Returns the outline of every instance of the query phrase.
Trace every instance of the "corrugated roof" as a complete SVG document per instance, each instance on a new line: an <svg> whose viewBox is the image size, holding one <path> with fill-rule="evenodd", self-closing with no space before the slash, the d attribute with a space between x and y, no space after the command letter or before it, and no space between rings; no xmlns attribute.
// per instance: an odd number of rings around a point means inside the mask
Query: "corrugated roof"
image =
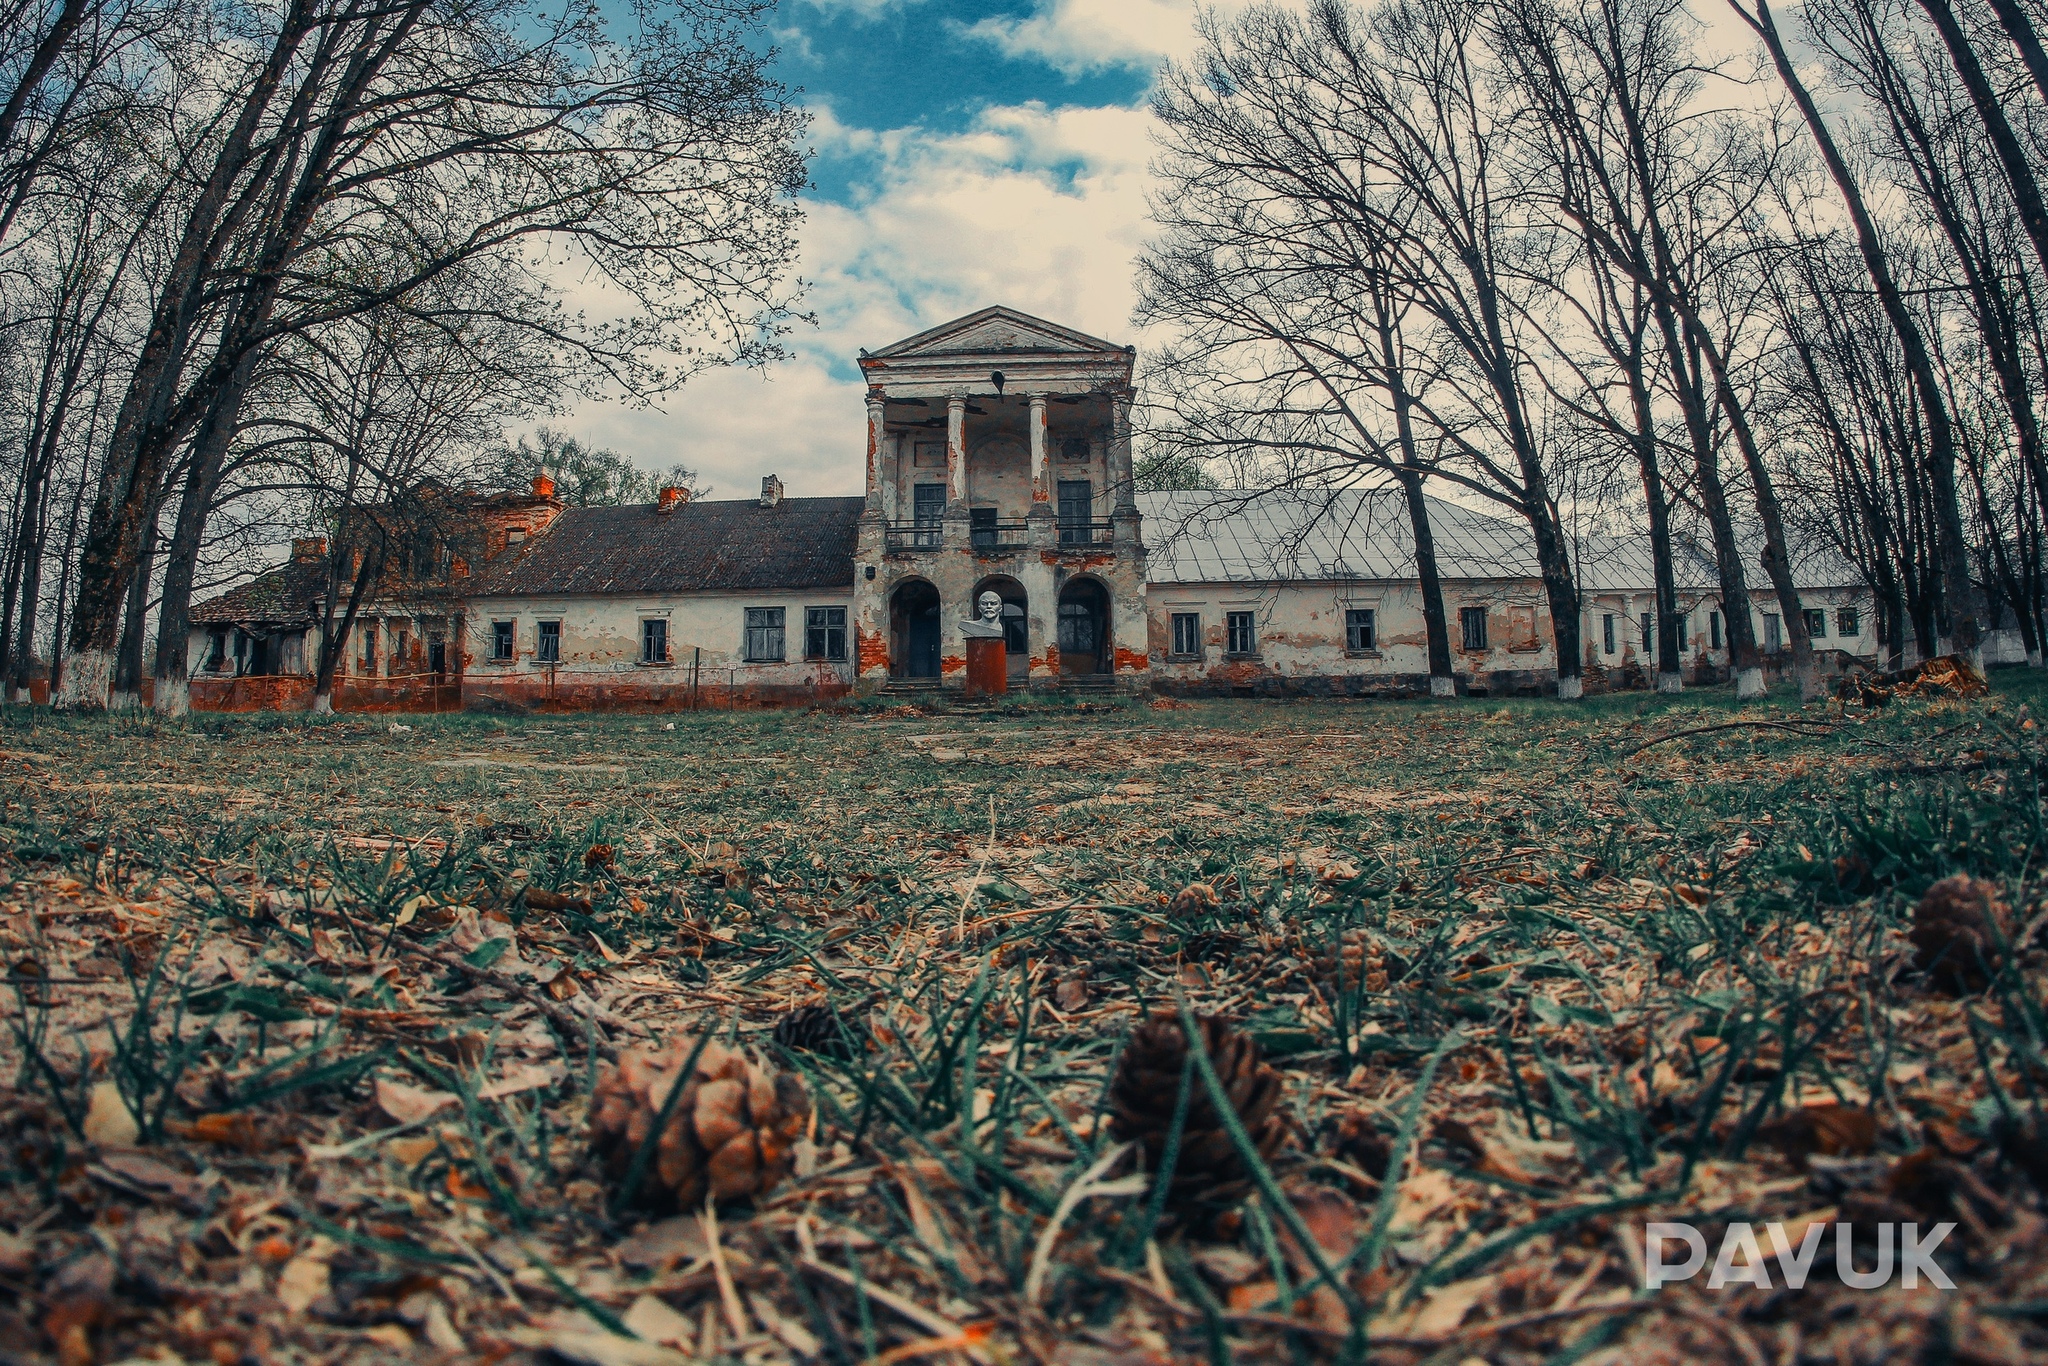
<svg viewBox="0 0 2048 1366"><path fill-rule="evenodd" d="M770 508L753 499L689 502L664 515L653 504L568 509L516 553L502 555L480 571L465 592L470 597L547 595L656 594L692 591L851 588L862 497L841 498L786 498Z"/></svg>
<svg viewBox="0 0 2048 1366"><path fill-rule="evenodd" d="M1412 535L1404 497L1397 488L1370 490L1177 491L1138 494L1148 552L1148 581L1158 583L1413 579L1416 575ZM1539 573L1527 525L1433 497L1427 499L1440 576L1446 579L1534 579ZM1576 547L1574 566L1582 592L1649 591L1654 585L1646 537L1589 536ZM1674 567L1680 588L1712 592L1719 586L1711 547L1680 536L1674 540ZM1837 555L1810 547L1793 555L1800 587L1844 586L1860 582L1853 569ZM1746 527L1741 533L1752 591L1769 588L1759 561L1760 537Z"/></svg>

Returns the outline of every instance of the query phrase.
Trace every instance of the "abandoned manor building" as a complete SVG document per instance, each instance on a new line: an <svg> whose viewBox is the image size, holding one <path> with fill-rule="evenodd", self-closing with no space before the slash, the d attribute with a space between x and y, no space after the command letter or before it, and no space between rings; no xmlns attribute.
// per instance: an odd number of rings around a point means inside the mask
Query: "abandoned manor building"
<svg viewBox="0 0 2048 1366"><path fill-rule="evenodd" d="M443 491L430 533L413 532L363 597L340 654L333 697L337 709L688 707L808 702L858 691L960 688L968 673L963 634L985 592L997 595L1010 689L1156 689L1194 693L1363 695L1427 689L1426 636L1407 511L1397 491L1138 491L1132 465L1133 349L995 306L860 356L866 391L864 496L794 497L771 474L756 498L696 499L670 488L652 505L565 507L546 476L516 495ZM235 710L310 706L331 579L345 605L359 562L334 564L325 538L301 539L288 562L194 609L192 705ZM1547 690L1557 671L1548 607L1525 525L1432 498L1432 524L1459 689L1494 694ZM1578 550L1588 687L1644 686L1656 628L1650 557L1635 538L1592 538ZM1845 562L1810 557L1799 582L1815 647L1839 667L1877 652L1871 597ZM1678 567L1688 679L1718 682L1729 670L1726 634L1711 556L1689 548ZM1753 593L1752 622L1767 657L1784 649L1774 600Z"/></svg>

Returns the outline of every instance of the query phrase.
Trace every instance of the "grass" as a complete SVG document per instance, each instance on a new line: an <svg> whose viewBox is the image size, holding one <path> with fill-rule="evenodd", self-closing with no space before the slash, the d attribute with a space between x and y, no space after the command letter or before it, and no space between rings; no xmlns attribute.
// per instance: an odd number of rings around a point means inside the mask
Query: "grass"
<svg viewBox="0 0 2048 1366"><path fill-rule="evenodd" d="M2025 1182L2047 1068L2039 953L2021 944L1980 996L1935 997L1913 975L1902 930L1929 885L1959 871L1997 882L2022 937L2041 900L2041 679L2014 670L1983 701L1911 700L1869 715L1710 692L1555 702L1051 704L925 715L902 709L577 717L0 717L0 940L11 968L0 1221L0 1307L12 1342L73 1362L173 1349L188 1360L508 1359L635 1332L721 1358L1111 1360L1759 1360L1791 1350L1844 1351L1909 1319L1927 1341L2032 1340L2038 1195ZM803 1077L818 1114L802 1177L703 1233L617 1211L582 1142L591 1086L623 1046L709 1031ZM1221 1221L1195 1217L1110 1153L1106 1085L1130 1025L1152 1010L1219 1012L1255 1034L1284 1075L1291 1142ZM1958 1220L1958 1299L1943 1326L1821 1276L1801 1294L1683 1285L1637 1294L1641 1219L1778 1219L1883 1207ZM1870 1114L1872 1138L1809 1160L1800 1111L1826 1103ZM836 1011L843 1047L791 1053L769 1033L789 1009L818 1001ZM632 1249L665 1237L683 1249L665 1269ZM1218 896L1175 913L1175 893L1200 881ZM1947 1162L1934 1195L1902 1177ZM1199 1055L1186 1094L1221 1086Z"/></svg>

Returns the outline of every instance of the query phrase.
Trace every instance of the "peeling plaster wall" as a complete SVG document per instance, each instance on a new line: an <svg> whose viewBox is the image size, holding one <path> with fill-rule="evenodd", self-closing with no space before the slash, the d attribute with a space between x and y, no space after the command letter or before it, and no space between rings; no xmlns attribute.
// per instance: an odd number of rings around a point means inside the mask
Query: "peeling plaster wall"
<svg viewBox="0 0 2048 1366"><path fill-rule="evenodd" d="M1648 686L1656 671L1654 635L1648 652L1642 649L1641 615L1656 612L1653 590L1587 593L1582 633L1589 685L1622 688ZM1800 590L1802 610L1818 609L1825 613L1827 632L1812 641L1823 673L1842 673L1854 666L1874 667L1882 646L1876 635L1874 596L1864 587L1842 586ZM1719 648L1714 646L1711 614L1722 613L1718 595L1680 588L1676 597L1686 620L1682 650L1687 684L1708 685L1726 681L1731 670L1724 615ZM1764 641L1764 615L1778 615L1775 596L1752 590L1750 617L1760 649ZM1778 676L1790 667L1789 649L1763 657L1767 675ZM1855 611L1857 631L1846 636L1840 632L1840 613L1846 608ZM1605 649L1605 616L1615 616L1616 649Z"/></svg>
<svg viewBox="0 0 2048 1366"><path fill-rule="evenodd" d="M855 650L851 587L842 590L566 598L479 599L471 602L464 643L465 693L472 701L501 700L527 706L572 708L767 705L827 699L850 690L853 660L805 660L806 608L837 607L847 611L846 654ZM751 663L743 658L746 609L784 608L784 661ZM641 664L642 622L660 618L668 623L669 662ZM560 663L552 667L537 660L540 621L561 622ZM491 659L493 622L514 623L514 657L508 662Z"/></svg>

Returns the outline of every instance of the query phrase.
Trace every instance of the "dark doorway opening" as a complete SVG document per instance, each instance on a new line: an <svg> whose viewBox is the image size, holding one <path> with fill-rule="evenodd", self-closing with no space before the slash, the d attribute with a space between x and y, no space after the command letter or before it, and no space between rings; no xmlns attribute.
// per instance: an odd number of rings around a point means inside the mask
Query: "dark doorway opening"
<svg viewBox="0 0 2048 1366"><path fill-rule="evenodd" d="M1090 578L1070 582L1060 593L1058 612L1058 644L1062 674L1086 675L1110 672L1107 662L1110 658L1109 595L1100 583Z"/></svg>
<svg viewBox="0 0 2048 1366"><path fill-rule="evenodd" d="M940 674L941 642L941 606L938 592L928 581L917 579L905 582L896 589L891 600L892 648L891 675L898 678L938 678Z"/></svg>

